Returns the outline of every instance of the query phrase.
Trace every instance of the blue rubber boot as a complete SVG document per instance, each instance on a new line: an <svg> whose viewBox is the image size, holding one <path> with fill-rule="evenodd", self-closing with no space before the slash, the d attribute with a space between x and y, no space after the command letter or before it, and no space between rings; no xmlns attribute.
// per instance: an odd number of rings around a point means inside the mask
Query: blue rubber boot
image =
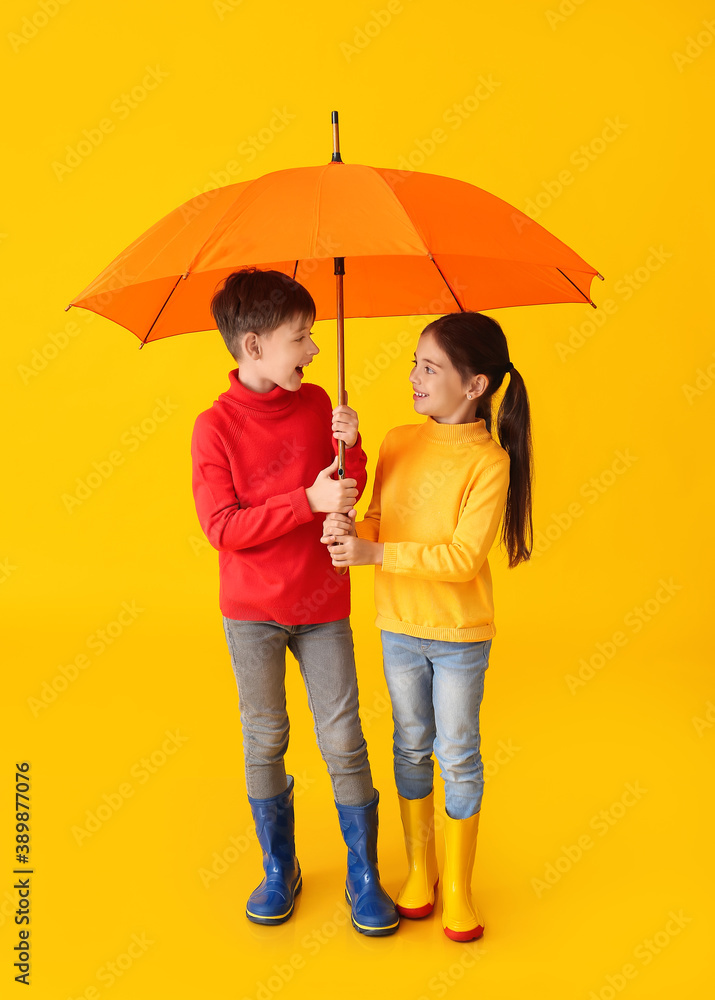
<svg viewBox="0 0 715 1000"><path fill-rule="evenodd" d="M361 933L371 936L382 936L394 933L399 927L399 916L393 902L380 884L377 855L378 811L379 796L376 790L372 803L362 807L347 806L336 803L342 833L348 849L346 889L346 898L351 907L352 925Z"/></svg>
<svg viewBox="0 0 715 1000"><path fill-rule="evenodd" d="M302 889L302 877L300 867L295 853L293 796L294 786L293 778L289 774L287 790L269 799L258 799L248 796L255 825L258 840L263 852L264 880L250 895L246 910L246 917L254 923L269 925L280 924L288 919L293 911L295 898Z"/></svg>

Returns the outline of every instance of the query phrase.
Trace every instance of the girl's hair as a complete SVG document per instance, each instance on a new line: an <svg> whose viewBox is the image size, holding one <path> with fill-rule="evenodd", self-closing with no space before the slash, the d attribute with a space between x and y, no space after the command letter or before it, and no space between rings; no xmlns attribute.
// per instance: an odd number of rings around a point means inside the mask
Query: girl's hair
<svg viewBox="0 0 715 1000"><path fill-rule="evenodd" d="M244 332L253 331L259 335L271 332L284 323L298 316L313 323L316 313L315 303L307 289L289 276L276 270L261 270L254 267L247 267L230 274L213 297L210 306L213 317L230 353L237 361L241 359L240 341Z"/></svg>
<svg viewBox="0 0 715 1000"><path fill-rule="evenodd" d="M498 411L496 425L499 442L510 457L510 478L503 521L502 540L508 552L510 569L530 558L533 543L532 498L533 461L529 399L521 373L513 369ZM502 384L510 363L507 341L497 320L478 312L464 311L443 316L427 325L422 333L431 333L460 375L465 386L474 375L483 374L488 378L487 389L478 397L476 419L483 418L490 433L492 426L492 397Z"/></svg>

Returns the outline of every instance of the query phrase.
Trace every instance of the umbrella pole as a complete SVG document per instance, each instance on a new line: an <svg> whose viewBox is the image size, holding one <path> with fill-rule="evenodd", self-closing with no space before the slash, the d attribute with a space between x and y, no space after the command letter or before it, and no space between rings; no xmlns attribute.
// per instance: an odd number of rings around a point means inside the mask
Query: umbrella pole
<svg viewBox="0 0 715 1000"><path fill-rule="evenodd" d="M334 257L334 273L336 277L337 356L338 370L338 405L346 405L345 392L344 337L344 313L343 280L345 270L344 257ZM331 118L333 141L333 149L332 162L342 162L339 145L339 134L338 111L332 111ZM339 462L338 475L340 479L345 479L345 442L339 439L338 446L338 456ZM334 567L341 576L347 572L346 568Z"/></svg>
<svg viewBox="0 0 715 1000"><path fill-rule="evenodd" d="M345 405L345 374L344 351L344 303L343 292L344 258L337 256L334 260L336 280L337 318L337 353L338 375L338 405ZM339 466L338 473L340 479L345 477L345 441L339 440Z"/></svg>
<svg viewBox="0 0 715 1000"><path fill-rule="evenodd" d="M343 277L345 273L344 257L334 257L334 273L336 277L337 321L338 405L345 405L344 336L344 314ZM342 162L340 151L338 111L332 111L331 117L333 144L332 162ZM344 441L339 441L339 465L338 474L341 479L345 477L345 445Z"/></svg>
<svg viewBox="0 0 715 1000"><path fill-rule="evenodd" d="M337 333L338 337L337 346L338 378L338 405L345 405L344 338L344 316L343 277L345 273L344 257L334 257L334 273L336 277L337 319ZM331 116L333 143L332 162L342 162L340 151L338 111L332 111ZM341 479L345 477L345 445L343 441L339 441L339 465L338 474Z"/></svg>
<svg viewBox="0 0 715 1000"><path fill-rule="evenodd" d="M343 292L344 258L337 256L334 260L334 272L336 277L337 323L337 351L338 373L338 405L345 405L344 327L344 303ZM345 444L344 440L338 440L338 454L339 462L338 475L340 479L345 479ZM340 576L348 572L346 567L334 567Z"/></svg>

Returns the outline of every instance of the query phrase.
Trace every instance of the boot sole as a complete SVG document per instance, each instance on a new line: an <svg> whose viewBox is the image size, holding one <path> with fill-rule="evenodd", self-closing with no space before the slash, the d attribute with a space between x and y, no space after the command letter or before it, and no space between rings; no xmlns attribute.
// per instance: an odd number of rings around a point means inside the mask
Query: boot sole
<svg viewBox="0 0 715 1000"><path fill-rule="evenodd" d="M275 917L271 916L265 916L251 913L247 907L246 912L246 917L253 923L270 926L276 926L288 920L294 911L295 899L302 890L302 873L294 891L293 900L288 911Z"/></svg>
<svg viewBox="0 0 715 1000"><path fill-rule="evenodd" d="M400 915L410 919L420 919L431 914L434 911L435 901L414 908L406 907L396 902L396 908ZM439 881L438 878L433 887L435 895Z"/></svg>
<svg viewBox="0 0 715 1000"><path fill-rule="evenodd" d="M359 924L355 919L352 913L352 901L346 886L345 893L346 899L351 908L351 921L353 926L358 932L368 936L387 936L395 933L399 926L399 919L393 924L378 928Z"/></svg>
<svg viewBox="0 0 715 1000"><path fill-rule="evenodd" d="M443 928L446 936L451 940L459 942L466 942L478 939L482 937L484 929L483 926L478 925L476 928L468 931L455 931L448 928Z"/></svg>

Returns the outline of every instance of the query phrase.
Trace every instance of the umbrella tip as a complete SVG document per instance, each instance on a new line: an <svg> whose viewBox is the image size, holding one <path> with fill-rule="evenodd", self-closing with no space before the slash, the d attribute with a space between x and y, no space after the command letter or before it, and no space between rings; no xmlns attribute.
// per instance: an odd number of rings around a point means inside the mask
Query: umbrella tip
<svg viewBox="0 0 715 1000"><path fill-rule="evenodd" d="M339 133L338 112L334 110L331 114L333 139L333 147L332 162L343 162L340 153Z"/></svg>
<svg viewBox="0 0 715 1000"><path fill-rule="evenodd" d="M72 304L70 304L66 306L64 310L66 313L72 306Z"/></svg>
<svg viewBox="0 0 715 1000"><path fill-rule="evenodd" d="M597 272L597 276L601 281L605 280L604 277L604 276Z"/></svg>

